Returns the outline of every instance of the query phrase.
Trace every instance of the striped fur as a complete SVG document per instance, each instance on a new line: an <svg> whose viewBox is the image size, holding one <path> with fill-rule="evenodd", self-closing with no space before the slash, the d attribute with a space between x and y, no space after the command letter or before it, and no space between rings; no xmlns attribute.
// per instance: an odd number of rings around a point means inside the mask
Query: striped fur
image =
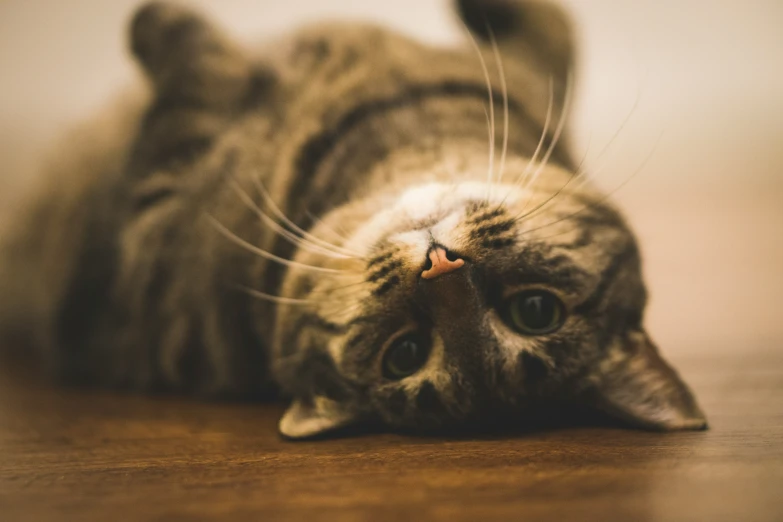
<svg viewBox="0 0 783 522"><path fill-rule="evenodd" d="M638 425L661 429L702 428L705 420L688 389L660 357L642 329L645 293L635 239L616 210L580 176L555 123L566 118L567 79L573 55L566 17L547 3L506 0L460 0L456 5L489 67L492 107L478 54L469 47L434 50L375 26L340 25L306 28L274 46L276 53L259 57L241 48L201 16L176 5L154 3L142 8L133 20L131 46L152 87L151 99L142 113L100 151L84 153L53 170L16 238L6 243L1 285L6 289L3 316L34 335L44 361L61 378L76 382L143 390L176 390L208 395L256 397L277 389L295 401L280 425L284 435L303 438L348 424L379 421L395 427L436 428L497 417L522 419L532 406L563 404L603 408ZM510 291L536 287L547 288L563 300L569 317L557 332L532 339L512 332L497 310ZM411 328L426 330L432 339L432 354L419 372L398 382L385 379L378 368L390 339ZM419 276L433 241L461 255L467 267L424 284ZM494 169L488 178L487 110L497 114ZM496 62L492 41L495 36L503 62Z"/></svg>

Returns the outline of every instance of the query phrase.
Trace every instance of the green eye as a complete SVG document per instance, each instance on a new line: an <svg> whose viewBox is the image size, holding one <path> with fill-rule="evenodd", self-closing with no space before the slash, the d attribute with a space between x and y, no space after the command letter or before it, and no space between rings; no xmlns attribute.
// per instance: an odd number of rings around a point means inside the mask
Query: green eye
<svg viewBox="0 0 783 522"><path fill-rule="evenodd" d="M506 306L506 313L507 319L511 326L521 334L530 335L541 335L550 333L561 327L565 318L564 305L554 294L541 290L530 290L522 292L511 297Z"/></svg>
<svg viewBox="0 0 783 522"><path fill-rule="evenodd" d="M417 372L426 362L429 356L430 350L430 343L428 339L420 333L412 333L403 336L394 341L392 345L386 350L383 361L383 373L386 378L395 380L399 380L409 376Z"/></svg>

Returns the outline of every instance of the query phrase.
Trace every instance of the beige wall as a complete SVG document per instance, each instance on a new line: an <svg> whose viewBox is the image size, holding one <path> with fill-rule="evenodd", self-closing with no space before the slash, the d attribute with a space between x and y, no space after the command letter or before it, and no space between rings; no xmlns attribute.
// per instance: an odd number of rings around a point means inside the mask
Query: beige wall
<svg viewBox="0 0 783 522"><path fill-rule="evenodd" d="M589 141L588 165L606 165L597 178L609 188L619 185L641 162L662 132L661 140L647 168L617 194L642 238L653 297L650 319L653 332L667 352L739 350L745 342L768 343L773 350L782 338L783 282L783 209L783 66L783 2L776 0L567 0L580 31L581 61L574 133L580 151ZM47 144L67 126L100 106L135 77L134 67L124 56L124 26L137 1L125 0L0 0L0 204L9 207ZM201 0L201 4L246 42L258 40L301 22L329 16L368 19L383 22L435 43L452 43L460 36L443 0L285 0ZM639 95L640 103L627 126L603 158L597 158Z"/></svg>

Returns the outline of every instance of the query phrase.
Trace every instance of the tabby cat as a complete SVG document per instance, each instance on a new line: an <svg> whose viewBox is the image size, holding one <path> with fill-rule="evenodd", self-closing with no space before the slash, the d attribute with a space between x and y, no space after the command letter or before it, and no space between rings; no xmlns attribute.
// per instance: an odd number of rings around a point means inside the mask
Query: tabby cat
<svg viewBox="0 0 783 522"><path fill-rule="evenodd" d="M5 246L2 283L4 330L31 338L47 368L67 382L148 391L171 391L223 397L258 397L277 392L293 401L278 426L286 438L306 438L349 426L383 425L398 429L430 430L524 419L535 407L582 407L609 414L634 425L657 430L704 429L707 423L688 388L661 357L642 326L646 298L637 243L618 211L588 183L562 138L568 111L573 52L570 26L560 10L546 3L520 0L460 0L454 3L466 29L464 49L430 48L381 28L359 25L321 25L303 30L256 55L238 46L199 14L176 4L150 3L136 13L130 30L131 47L151 86L149 100L79 134L67 145Z"/></svg>

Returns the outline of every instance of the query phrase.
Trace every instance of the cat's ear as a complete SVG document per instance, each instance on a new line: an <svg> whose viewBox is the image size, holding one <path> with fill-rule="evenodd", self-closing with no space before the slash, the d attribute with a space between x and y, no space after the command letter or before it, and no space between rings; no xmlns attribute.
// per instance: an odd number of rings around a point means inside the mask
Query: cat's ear
<svg viewBox="0 0 783 522"><path fill-rule="evenodd" d="M183 5L164 2L151 2L140 8L134 16L130 30L131 49L152 82L159 97L186 99L192 103L216 106L233 106L237 100L245 96L250 82L257 81L258 72L242 49L203 16Z"/></svg>
<svg viewBox="0 0 783 522"><path fill-rule="evenodd" d="M591 385L589 386L592 404L612 415L634 425L655 430L702 430L707 428L707 422L692 393L676 372L660 355L656 347L644 332L636 331L627 335L622 344L611 349L597 371L590 377Z"/></svg>
<svg viewBox="0 0 783 522"><path fill-rule="evenodd" d="M360 414L356 407L359 397L356 390L344 379L331 355L325 350L310 345L275 359L274 372L280 382L286 385L285 393L296 398L281 419L279 425L279 431L284 436L291 439L300 439L314 437L357 423L360 419Z"/></svg>
<svg viewBox="0 0 783 522"><path fill-rule="evenodd" d="M496 38L504 58L522 58L521 52L536 61L544 72L553 74L558 79L564 79L571 69L574 56L573 47L573 33L569 19L561 9L551 1L541 0L453 0L459 15L470 31L484 42L489 42L492 34Z"/></svg>
<svg viewBox="0 0 783 522"><path fill-rule="evenodd" d="M285 437L291 439L305 439L319 436L349 425L356 421L356 416L341 403L324 397L316 397L311 400L298 399L293 401L279 422L279 431Z"/></svg>

